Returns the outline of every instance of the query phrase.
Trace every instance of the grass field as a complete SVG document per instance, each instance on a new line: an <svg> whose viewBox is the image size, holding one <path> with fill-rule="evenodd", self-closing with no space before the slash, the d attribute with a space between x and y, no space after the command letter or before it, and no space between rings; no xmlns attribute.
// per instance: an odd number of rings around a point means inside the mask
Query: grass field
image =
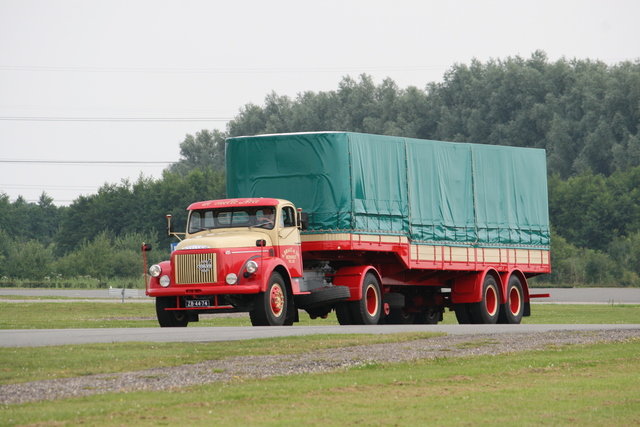
<svg viewBox="0 0 640 427"><path fill-rule="evenodd" d="M135 302L128 300L124 303L84 302L80 300L61 299L56 302L30 302L18 303L0 302L0 329L38 329L83 328L158 327L154 305L150 303ZM618 304L598 305L577 305L533 304L531 316L523 318L524 324L593 324L603 323L636 324L640 323L640 305L622 305ZM249 316L235 317L217 315L213 317L203 318L200 322L192 323L188 327L209 326L250 326ZM334 312L326 319L311 320L306 313L300 312L300 325L338 325ZM447 311L444 315L443 324L456 324L455 313Z"/></svg>
<svg viewBox="0 0 640 427"><path fill-rule="evenodd" d="M557 347L508 355L487 357L445 358L401 364L367 365L332 373L275 377L265 380L237 380L223 383L159 392L116 393L51 402L42 402L0 407L0 419L3 425L84 425L101 426L124 425L160 425L221 426L254 425L277 426L304 425L312 426L385 425L498 425L519 426L536 425L561 426L577 425L604 426L639 425L640 418L640 340L634 340L623 343Z"/></svg>
<svg viewBox="0 0 640 427"><path fill-rule="evenodd" d="M48 402L0 406L0 425L196 425L519 425L640 425L640 339L625 342L583 346L573 345L492 357L447 358L403 364L370 364L333 373L276 377L265 380L241 380L162 392L115 393ZM0 348L0 384L144 369L150 367L169 366L248 354L273 355L313 351L320 348L428 338L428 334L356 335L293 337L219 343L125 343L23 348ZM0 303L0 329L54 328L156 327L154 306L147 303L94 303L66 301L60 302ZM557 305L535 304L525 323L640 323L640 305ZM249 326L248 317L206 319L192 326ZM301 324L337 324L335 317L313 321L301 314ZM455 315L447 311L444 323L455 323Z"/></svg>

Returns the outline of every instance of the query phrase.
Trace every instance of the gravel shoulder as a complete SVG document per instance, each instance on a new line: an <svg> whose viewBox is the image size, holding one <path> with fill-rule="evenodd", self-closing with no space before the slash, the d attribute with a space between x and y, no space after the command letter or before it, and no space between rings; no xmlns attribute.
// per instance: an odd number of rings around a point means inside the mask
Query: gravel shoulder
<svg viewBox="0 0 640 427"><path fill-rule="evenodd" d="M310 373L328 372L371 363L393 363L424 359L486 355L492 355L544 348L552 345L585 344L620 341L640 338L640 328L631 330L571 331L540 333L513 333L452 335L405 342L345 347L295 355L236 357L168 368L157 368L125 373L95 375L63 379L36 381L25 383L0 386L0 404L5 405L108 393L124 393L142 390L158 391L216 382L266 378L276 376Z"/></svg>

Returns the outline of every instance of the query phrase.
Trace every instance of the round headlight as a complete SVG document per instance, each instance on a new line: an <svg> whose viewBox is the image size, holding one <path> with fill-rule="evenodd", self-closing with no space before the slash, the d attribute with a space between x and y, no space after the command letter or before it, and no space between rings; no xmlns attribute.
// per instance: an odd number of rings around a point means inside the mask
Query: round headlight
<svg viewBox="0 0 640 427"><path fill-rule="evenodd" d="M163 275L159 280L160 285L165 288L169 286L171 282L170 277L166 275Z"/></svg>
<svg viewBox="0 0 640 427"><path fill-rule="evenodd" d="M162 268L159 265L155 264L157 265L153 265L149 268L149 272L152 277L158 277L160 276L162 272Z"/></svg>
<svg viewBox="0 0 640 427"><path fill-rule="evenodd" d="M237 275L233 273L229 273L226 277L226 283L230 285L234 285L237 281Z"/></svg>
<svg viewBox="0 0 640 427"><path fill-rule="evenodd" d="M251 274L254 274L258 269L258 265L255 261L251 260L247 262L246 267L246 271Z"/></svg>

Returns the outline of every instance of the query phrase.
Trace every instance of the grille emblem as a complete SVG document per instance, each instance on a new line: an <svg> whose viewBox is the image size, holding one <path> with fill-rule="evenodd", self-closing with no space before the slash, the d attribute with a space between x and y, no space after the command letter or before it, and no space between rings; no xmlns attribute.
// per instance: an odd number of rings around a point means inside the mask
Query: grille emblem
<svg viewBox="0 0 640 427"><path fill-rule="evenodd" d="M208 260L203 260L199 262L198 267L201 273L208 273L212 268L212 260L210 259L206 259Z"/></svg>

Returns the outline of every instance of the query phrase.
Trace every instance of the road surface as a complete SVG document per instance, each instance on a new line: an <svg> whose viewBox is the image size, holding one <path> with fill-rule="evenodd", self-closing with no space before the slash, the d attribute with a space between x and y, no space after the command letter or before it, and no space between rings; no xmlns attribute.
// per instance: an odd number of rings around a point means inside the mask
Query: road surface
<svg viewBox="0 0 640 427"><path fill-rule="evenodd" d="M303 326L281 327L224 327L170 328L129 328L83 329L19 330L0 330L0 347L42 346L72 344L104 343L137 341L144 342L204 342L319 334L359 333L382 334L400 332L442 332L450 334L508 333L519 332L545 332L561 330L593 330L640 329L640 325L589 325L388 325L366 326ZM599 304L640 304L640 288L605 288L555 289L532 289L531 293L549 293L552 297L533 300L546 303ZM117 302L120 298L108 297L108 290L32 290L0 289L0 298L4 295L39 297L52 296L74 297L95 300ZM139 298L126 299L128 303L139 302L154 302L140 291ZM2 301L17 301L6 299Z"/></svg>

